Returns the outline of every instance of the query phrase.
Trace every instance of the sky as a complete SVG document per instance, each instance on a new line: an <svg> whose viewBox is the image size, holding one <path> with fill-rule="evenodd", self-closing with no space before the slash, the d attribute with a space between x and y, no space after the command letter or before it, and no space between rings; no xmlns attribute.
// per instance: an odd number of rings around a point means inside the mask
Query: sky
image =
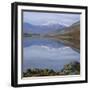
<svg viewBox="0 0 90 90"><path fill-rule="evenodd" d="M64 13L54 13L40 12L36 12L24 11L23 14L23 22L25 22L36 25L44 25L52 23L57 23L62 25L69 26L76 22L80 20L80 14L76 14Z"/></svg>

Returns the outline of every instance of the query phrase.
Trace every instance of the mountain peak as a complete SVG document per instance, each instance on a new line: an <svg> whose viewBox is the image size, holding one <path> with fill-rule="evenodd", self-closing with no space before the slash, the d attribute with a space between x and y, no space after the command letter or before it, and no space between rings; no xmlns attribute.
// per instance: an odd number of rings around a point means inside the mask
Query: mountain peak
<svg viewBox="0 0 90 90"><path fill-rule="evenodd" d="M65 28L65 26L60 24L61 23L54 22L50 22L39 25L36 25L28 23L24 22L26 23L23 23L23 29L25 33L33 32L34 33L47 33L58 30L59 29L60 30L64 28Z"/></svg>

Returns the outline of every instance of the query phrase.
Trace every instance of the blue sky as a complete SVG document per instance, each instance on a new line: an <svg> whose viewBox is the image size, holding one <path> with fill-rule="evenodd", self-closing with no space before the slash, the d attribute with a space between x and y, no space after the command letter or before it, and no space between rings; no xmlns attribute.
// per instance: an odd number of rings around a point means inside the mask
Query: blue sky
<svg viewBox="0 0 90 90"><path fill-rule="evenodd" d="M40 12L36 12L24 11L23 14L23 21L29 23L36 25L40 25L50 23L54 22L52 23L58 23L64 25L69 26L74 23L80 20L80 14L76 14L64 13L52 13Z"/></svg>

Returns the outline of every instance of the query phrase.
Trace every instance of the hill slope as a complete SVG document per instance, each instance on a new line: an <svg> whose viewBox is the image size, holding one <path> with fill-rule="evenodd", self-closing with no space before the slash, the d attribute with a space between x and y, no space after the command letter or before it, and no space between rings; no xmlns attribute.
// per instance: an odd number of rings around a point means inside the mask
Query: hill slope
<svg viewBox="0 0 90 90"><path fill-rule="evenodd" d="M60 32L54 35L50 35L49 37L59 40L61 40L68 45L79 50L80 50L80 22L80 21L73 24L69 27L64 29L60 34ZM63 32L63 33L62 34L62 32Z"/></svg>

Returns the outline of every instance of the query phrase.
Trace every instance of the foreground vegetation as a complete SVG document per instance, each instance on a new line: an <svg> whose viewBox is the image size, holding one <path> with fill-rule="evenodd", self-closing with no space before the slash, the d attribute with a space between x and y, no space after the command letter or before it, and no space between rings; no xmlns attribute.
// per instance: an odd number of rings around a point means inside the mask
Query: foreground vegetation
<svg viewBox="0 0 90 90"><path fill-rule="evenodd" d="M58 71L56 71L52 69L41 69L37 68L33 69L27 69L27 71L25 72L23 72L23 77L29 77L42 76L50 76L63 75L79 75L80 73L80 63L78 62L72 62L69 64L64 65L64 68L62 70Z"/></svg>

